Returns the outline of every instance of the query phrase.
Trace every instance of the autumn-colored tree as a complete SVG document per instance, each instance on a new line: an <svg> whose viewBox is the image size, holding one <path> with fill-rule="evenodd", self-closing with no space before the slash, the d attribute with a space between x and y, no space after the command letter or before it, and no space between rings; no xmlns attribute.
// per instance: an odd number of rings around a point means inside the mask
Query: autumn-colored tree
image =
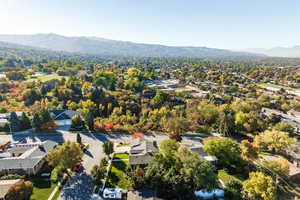
<svg viewBox="0 0 300 200"><path fill-rule="evenodd" d="M251 143L247 140L242 140L240 147L241 147L241 155L244 160L250 161L258 158L258 149Z"/></svg>
<svg viewBox="0 0 300 200"><path fill-rule="evenodd" d="M73 142L67 141L60 146L52 150L47 154L46 159L49 164L50 165L54 167L60 167L63 169L70 169L76 166L81 161L83 154L83 152L82 152L79 144L75 142Z"/></svg>
<svg viewBox="0 0 300 200"><path fill-rule="evenodd" d="M11 187L8 191L5 197L6 200L22 200L29 199L30 195L31 196L33 189L33 184L29 181L23 181L23 180L18 182L12 186Z"/></svg>
<svg viewBox="0 0 300 200"><path fill-rule="evenodd" d="M249 179L248 179L243 183L243 187L245 192L246 199L247 198L251 200L259 200L257 199L266 200L276 200L277 194L277 190L276 186L271 177L267 176L260 172L251 172L249 175Z"/></svg>
<svg viewBox="0 0 300 200"><path fill-rule="evenodd" d="M293 144L295 143L295 139L291 137L288 136L290 135L286 132L279 131L275 130L267 130L254 137L254 145L261 150L267 150L275 152L283 152L289 147Z"/></svg>

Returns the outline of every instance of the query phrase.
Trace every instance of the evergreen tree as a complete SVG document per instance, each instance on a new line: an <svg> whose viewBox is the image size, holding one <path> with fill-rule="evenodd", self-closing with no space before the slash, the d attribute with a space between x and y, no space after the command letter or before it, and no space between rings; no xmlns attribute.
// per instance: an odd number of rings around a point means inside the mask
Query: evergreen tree
<svg viewBox="0 0 300 200"><path fill-rule="evenodd" d="M89 112L88 114L87 112L86 119L85 118L86 125L87 125L89 130L92 131L94 130L94 118L93 113Z"/></svg>
<svg viewBox="0 0 300 200"><path fill-rule="evenodd" d="M82 139L79 132L78 134L77 132L77 138L76 136L77 143L81 144L82 143Z"/></svg>
<svg viewBox="0 0 300 200"><path fill-rule="evenodd" d="M30 120L27 115L23 112L21 118L21 126L22 130L30 129L31 128L31 124Z"/></svg>
<svg viewBox="0 0 300 200"><path fill-rule="evenodd" d="M21 130L21 123L15 112L12 112L10 115L10 120L9 118L10 124L10 128L12 132Z"/></svg>
<svg viewBox="0 0 300 200"><path fill-rule="evenodd" d="M33 128L37 131L41 129L42 122L40 117L38 113L35 113L32 120L31 124Z"/></svg>
<svg viewBox="0 0 300 200"><path fill-rule="evenodd" d="M53 120L50 114L50 112L46 109L42 109L40 112L40 118L42 123L46 123Z"/></svg>

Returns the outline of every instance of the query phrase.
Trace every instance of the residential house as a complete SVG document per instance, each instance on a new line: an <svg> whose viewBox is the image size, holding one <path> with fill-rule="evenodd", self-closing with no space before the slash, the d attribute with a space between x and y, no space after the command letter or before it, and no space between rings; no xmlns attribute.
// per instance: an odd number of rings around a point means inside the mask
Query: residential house
<svg viewBox="0 0 300 200"><path fill-rule="evenodd" d="M64 126L71 125L72 123L72 117L78 114L78 112L70 110L51 110L50 113L55 122L58 126Z"/></svg>
<svg viewBox="0 0 300 200"><path fill-rule="evenodd" d="M0 200L5 200L6 198L6 196L10 188L14 185L20 181L22 180L20 179L15 179L13 180L0 180Z"/></svg>
<svg viewBox="0 0 300 200"><path fill-rule="evenodd" d="M139 139L134 139L130 148L129 163L131 165L148 165L152 157L154 151L158 149L155 141L149 141L143 138L137 138Z"/></svg>
<svg viewBox="0 0 300 200"><path fill-rule="evenodd" d="M39 171L45 162L45 157L48 152L57 147L57 143L53 141L47 140L48 141L33 143L15 144L5 152L6 154L0 160L0 174L12 174L19 173L23 174L24 173L28 175L34 175L39 172Z"/></svg>
<svg viewBox="0 0 300 200"><path fill-rule="evenodd" d="M216 156L211 156L207 155L203 149L203 145L200 143L195 144L193 143L182 143L182 146L188 149L189 151L198 153L201 159L203 159L209 162L214 165L218 163L218 160Z"/></svg>

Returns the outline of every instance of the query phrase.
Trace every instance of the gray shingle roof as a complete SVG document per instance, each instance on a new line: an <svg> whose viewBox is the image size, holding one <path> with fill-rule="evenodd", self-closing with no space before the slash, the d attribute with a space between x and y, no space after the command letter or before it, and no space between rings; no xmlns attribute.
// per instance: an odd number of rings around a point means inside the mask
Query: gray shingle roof
<svg viewBox="0 0 300 200"><path fill-rule="evenodd" d="M16 157L12 157L0 159L0 171L4 170L15 169L28 169L33 168L44 158L47 153L48 152L53 149L58 145L56 142L50 141L49 140L30 148L21 155L22 156ZM16 149L15 150L19 148L26 148L24 147L12 147Z"/></svg>

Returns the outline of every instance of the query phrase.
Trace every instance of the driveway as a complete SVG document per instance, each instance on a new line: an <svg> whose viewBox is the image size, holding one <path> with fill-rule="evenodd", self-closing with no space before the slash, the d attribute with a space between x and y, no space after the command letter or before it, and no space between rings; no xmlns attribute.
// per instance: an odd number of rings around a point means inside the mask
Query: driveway
<svg viewBox="0 0 300 200"><path fill-rule="evenodd" d="M83 172L83 173L71 177L62 189L61 194L58 199L59 200L87 200L92 199L93 193L94 184L93 180L91 176Z"/></svg>

